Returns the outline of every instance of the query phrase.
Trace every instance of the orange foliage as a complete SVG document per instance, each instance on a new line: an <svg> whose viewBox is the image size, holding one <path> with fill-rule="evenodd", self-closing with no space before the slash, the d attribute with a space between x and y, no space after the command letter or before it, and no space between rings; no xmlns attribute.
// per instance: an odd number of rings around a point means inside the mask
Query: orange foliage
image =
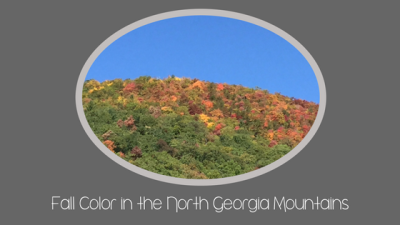
<svg viewBox="0 0 400 225"><path fill-rule="evenodd" d="M142 83L130 80L123 82L123 88L114 91L120 95L115 98L111 97L103 97L99 100L117 107L125 106L133 101L144 106L151 102L158 102L160 106L150 106L149 113L157 118L164 114L175 113L179 115L186 115L180 110L176 110L181 106L186 106L191 116L200 115L199 119L204 122L213 135L220 135L220 131L228 122L237 130L242 129L260 132L264 138L270 140L271 146L275 145L275 142L287 144L292 147L299 143L309 131L318 113L318 104L277 94L273 94L260 90L251 90L240 85L216 84L195 79L191 80L183 79L174 79L167 82L156 79L151 79L151 88L144 89ZM105 87L116 88L110 82L101 84L93 81L87 84L88 94ZM132 116L125 120L119 119L117 123L118 127L128 127L132 132L136 130L135 121ZM113 142L108 140L112 137L112 132L108 131L102 135L103 142L111 151L115 151L115 146ZM84 97L83 102L84 106L91 102L90 98ZM129 95L134 95L132 99Z"/></svg>
<svg viewBox="0 0 400 225"><path fill-rule="evenodd" d="M223 117L223 112L219 109L218 109L211 111L210 114L211 115L218 118L223 118L224 116Z"/></svg>
<svg viewBox="0 0 400 225"><path fill-rule="evenodd" d="M102 143L105 144L109 150L110 149L112 152L116 152L113 150L117 147L114 145L114 142L109 140L107 140Z"/></svg>
<svg viewBox="0 0 400 225"><path fill-rule="evenodd" d="M274 134L272 130L269 130L268 133L268 138L271 140L273 140L274 136Z"/></svg>
<svg viewBox="0 0 400 225"><path fill-rule="evenodd" d="M197 80L194 84L193 82L192 89L193 89L197 87L201 90L205 91L203 90L205 90L205 86L204 82L198 80L198 82Z"/></svg>
<svg viewBox="0 0 400 225"><path fill-rule="evenodd" d="M94 81L90 81L86 84L82 102L87 111L91 110L89 104L95 104L101 107L114 108L122 111L118 118L113 118L114 124L105 123L116 133L109 130L105 133L95 134L101 136L104 145L119 156L129 161L142 157L142 150L137 146L130 150L125 148L126 144L115 143L111 140L119 140L120 132L128 129L131 133L138 129L136 125L142 128L137 135L144 135L145 131L155 128L157 126L145 126L147 120L140 120L139 112L131 112L130 108L140 103L139 108L148 108L148 114L162 122L163 117L175 118L175 114L185 117L183 121L193 120L203 128L206 133L206 143L194 143L197 149L208 143L217 140L221 133L232 132L232 128L240 133L241 130L249 132L248 136L255 144L260 137L269 142L269 148L279 144L286 145L293 149L309 132L318 112L318 104L277 94L270 94L266 91L250 89L239 85L217 84L196 79L188 79L170 78L166 80L145 78L137 80L125 80L121 86L121 81L101 83ZM193 165L183 165L181 169L187 178L208 178ZM173 148L166 144L171 155L175 154ZM225 146L223 151L232 152L233 148ZM170 142L176 145L182 142ZM162 132L169 133L168 129ZM133 113L137 121L132 117Z"/></svg>
<svg viewBox="0 0 400 225"><path fill-rule="evenodd" d="M223 84L219 83L221 84L218 84L216 89L220 91L224 90L224 88Z"/></svg>
<svg viewBox="0 0 400 225"><path fill-rule="evenodd" d="M177 97L173 95L171 97L171 101L175 102L177 99Z"/></svg>
<svg viewBox="0 0 400 225"><path fill-rule="evenodd" d="M207 110L212 108L213 106L213 102L212 102L208 100L203 100L202 103L203 104L206 106Z"/></svg>

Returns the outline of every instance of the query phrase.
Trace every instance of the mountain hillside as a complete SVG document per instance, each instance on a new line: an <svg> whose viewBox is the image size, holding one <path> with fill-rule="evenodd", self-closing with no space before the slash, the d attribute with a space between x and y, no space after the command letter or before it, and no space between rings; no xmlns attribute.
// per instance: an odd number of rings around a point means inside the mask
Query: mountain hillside
<svg viewBox="0 0 400 225"><path fill-rule="evenodd" d="M134 165L153 172L174 177L194 179L209 179L233 176L249 172L267 165L277 160L294 148L308 132L316 117L319 105L308 101L287 97L278 93L272 94L265 90L248 88L238 85L219 84L195 79L171 77L160 79L143 76L133 80L125 80L117 79L100 83L95 80L86 80L83 89L83 106L87 121L98 138L113 152Z"/></svg>

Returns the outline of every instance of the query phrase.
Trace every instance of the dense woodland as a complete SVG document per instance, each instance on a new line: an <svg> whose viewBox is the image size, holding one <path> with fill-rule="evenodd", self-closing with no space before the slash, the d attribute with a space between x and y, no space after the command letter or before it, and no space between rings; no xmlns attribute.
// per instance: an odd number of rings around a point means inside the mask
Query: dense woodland
<svg viewBox="0 0 400 225"><path fill-rule="evenodd" d="M259 88L248 88L238 85L219 84L195 79L171 77L164 79L158 79L147 76L142 76L134 80L129 79L125 80L117 79L101 83L95 80L86 80L83 88L83 107L88 123L96 135L108 149L130 163L147 170L169 176L192 179L210 179L234 176L252 171L267 165L279 159L296 146L308 132L316 118L319 104L289 97L277 93L273 94Z"/></svg>

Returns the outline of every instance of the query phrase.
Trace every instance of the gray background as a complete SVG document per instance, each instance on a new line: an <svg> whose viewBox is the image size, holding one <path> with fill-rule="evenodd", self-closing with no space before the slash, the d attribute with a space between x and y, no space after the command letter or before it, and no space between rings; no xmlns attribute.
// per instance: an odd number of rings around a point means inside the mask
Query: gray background
<svg viewBox="0 0 400 225"><path fill-rule="evenodd" d="M86 1L82 3L26 1L26 3L4 2L0 6L2 77L1 87L2 109L1 205L1 224L25 224L36 221L42 224L95 224L172 223L179 224L228 223L232 224L259 223L285 224L292 223L327 224L361 224L395 223L399 197L398 191L398 116L395 110L398 103L397 83L393 80L398 73L399 49L398 14L395 5L384 2L353 1L342 4L336 2L287 1L256 3L249 1L240 3L202 1L198 3L190 3L183 1L146 1L114 2ZM85 62L98 45L118 30L140 19L163 12L191 8L210 8L228 10L250 15L266 21L289 33L309 51L319 65L325 80L327 92L327 106L323 122L311 142L297 155L282 166L264 175L235 184L205 187L184 186L164 183L140 176L120 166L103 154L86 135L78 119L75 104L75 90L78 77ZM282 197L301 199L306 198L349 198L350 209L346 211L260 211L256 213L230 210L219 214L212 211L182 211L177 214L173 211L83 211L78 209L74 211L51 210L51 198L54 194L63 197L76 196L79 200L81 196L113 198L126 197L134 200L141 196L164 199L170 195L182 198L201 196L210 200L219 195L225 198Z"/></svg>

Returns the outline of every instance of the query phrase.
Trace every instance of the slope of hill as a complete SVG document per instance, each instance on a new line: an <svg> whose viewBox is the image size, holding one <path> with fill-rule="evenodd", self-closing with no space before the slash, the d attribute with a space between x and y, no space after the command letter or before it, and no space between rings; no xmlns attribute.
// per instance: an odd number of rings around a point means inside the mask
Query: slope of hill
<svg viewBox="0 0 400 225"><path fill-rule="evenodd" d="M87 121L98 138L113 152L134 165L153 172L169 176L193 179L209 179L233 176L249 172L274 162L294 148L304 137L311 127L316 117L319 105L311 102L287 97L280 94L271 94L265 90L247 88L239 85L217 84L196 79L169 77L164 80L143 76L133 80L125 80L117 79L100 83L94 79L86 81L83 88L83 106Z"/></svg>

